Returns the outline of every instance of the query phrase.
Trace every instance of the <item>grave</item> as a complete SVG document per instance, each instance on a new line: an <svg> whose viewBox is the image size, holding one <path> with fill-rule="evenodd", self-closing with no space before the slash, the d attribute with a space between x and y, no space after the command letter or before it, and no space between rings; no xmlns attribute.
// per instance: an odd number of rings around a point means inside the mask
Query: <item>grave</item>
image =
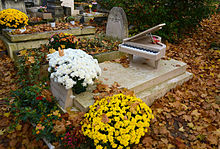
<svg viewBox="0 0 220 149"><path fill-rule="evenodd" d="M71 16L77 16L75 15L79 14L79 10L75 10L74 7L74 0L61 0L62 2L61 6L63 6L71 9Z"/></svg>
<svg viewBox="0 0 220 149"><path fill-rule="evenodd" d="M96 30L95 28L91 26L89 26L82 28L82 29L78 27L74 28L71 28L67 30L61 30L44 32L40 33L24 34L13 35L7 32L3 31L2 34L1 36L0 34L0 40L2 40L5 44L7 48L8 53L11 58L14 59L14 53L15 53L20 50L25 49L38 48L42 45L40 44L48 44L48 38L50 38L53 34L62 32L75 35L75 36L80 37L90 37L94 36Z"/></svg>
<svg viewBox="0 0 220 149"><path fill-rule="evenodd" d="M107 24L106 33L106 35L114 38L123 39L128 37L128 24L126 15L123 9L119 7L113 7L109 13Z"/></svg>
<svg viewBox="0 0 220 149"><path fill-rule="evenodd" d="M1 5L0 7L2 7L2 9L6 9L11 8L19 10L25 13L27 13L26 10L26 9L25 5L24 0L1 0L0 6Z"/></svg>
<svg viewBox="0 0 220 149"><path fill-rule="evenodd" d="M64 15L64 11L62 7L61 8L61 3L63 3L59 0L47 0L47 8L48 12L51 12L54 18L61 17L65 16Z"/></svg>
<svg viewBox="0 0 220 149"><path fill-rule="evenodd" d="M119 83L120 87L124 87L135 92L135 95L140 98L150 107L154 101L159 98L163 96L170 90L174 88L178 85L180 85L191 78L192 78L192 74L186 71L187 66L185 63L171 59L172 60L160 60L158 67L160 69L155 69L151 67L146 64L146 60L140 57L135 56L129 67L130 68L124 68L121 64L115 63L109 61L101 63L100 62L100 66L102 70L102 74L99 78L99 80L106 84L110 86L115 82ZM94 103L93 95L98 95L91 92L95 89L95 86L91 86L86 92L74 96L72 108L85 112L89 111L89 106Z"/></svg>

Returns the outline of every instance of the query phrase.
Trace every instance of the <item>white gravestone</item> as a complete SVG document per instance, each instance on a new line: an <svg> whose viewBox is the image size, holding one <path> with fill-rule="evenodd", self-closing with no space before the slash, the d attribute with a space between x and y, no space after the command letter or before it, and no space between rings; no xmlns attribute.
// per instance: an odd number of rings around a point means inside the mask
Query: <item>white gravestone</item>
<svg viewBox="0 0 220 149"><path fill-rule="evenodd" d="M119 7L113 7L110 12L108 18L106 31L106 35L114 38L123 39L128 37L128 24L126 15L123 9Z"/></svg>
<svg viewBox="0 0 220 149"><path fill-rule="evenodd" d="M71 9L71 16L75 16L75 15L79 14L79 10L75 10L74 7L74 0L61 0L62 2L61 6L68 7L72 8Z"/></svg>
<svg viewBox="0 0 220 149"><path fill-rule="evenodd" d="M72 107L73 105L73 99L71 97L73 94L71 89L67 90L66 89L64 86L59 83L53 81L53 80L52 78L50 83L51 89L51 91L53 95L57 100L60 106L64 109L69 108L67 107Z"/></svg>

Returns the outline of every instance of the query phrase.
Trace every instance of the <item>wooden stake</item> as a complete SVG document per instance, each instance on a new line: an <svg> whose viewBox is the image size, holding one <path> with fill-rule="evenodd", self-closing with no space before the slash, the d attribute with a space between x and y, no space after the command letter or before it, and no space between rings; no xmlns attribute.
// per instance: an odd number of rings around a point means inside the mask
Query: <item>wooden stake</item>
<svg viewBox="0 0 220 149"><path fill-rule="evenodd" d="M59 52L59 56L64 56L64 49L61 49L59 46L58 50Z"/></svg>

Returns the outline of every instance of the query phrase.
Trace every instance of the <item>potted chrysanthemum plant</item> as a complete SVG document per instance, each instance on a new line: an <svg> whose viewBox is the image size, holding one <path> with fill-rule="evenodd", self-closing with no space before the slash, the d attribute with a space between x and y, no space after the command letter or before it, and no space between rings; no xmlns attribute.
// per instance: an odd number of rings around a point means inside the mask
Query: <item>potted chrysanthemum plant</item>
<svg viewBox="0 0 220 149"><path fill-rule="evenodd" d="M26 31L25 26L28 25L28 18L26 14L16 9L14 9L8 8L10 9L5 9L1 11L0 12L0 22L1 28L2 28L6 31L12 32L13 31L17 29L18 29L22 32Z"/></svg>
<svg viewBox="0 0 220 149"><path fill-rule="evenodd" d="M50 78L54 80L52 81L62 84L68 91L68 89L72 89L73 93L79 94L80 93L86 91L86 89L88 85L92 85L94 83L94 79L98 77L101 73L101 70L98 64L98 61L91 56L89 55L85 52L79 49L70 49L72 48L60 50L62 49L60 47L59 50L51 54L48 54L49 66L48 70L50 73Z"/></svg>

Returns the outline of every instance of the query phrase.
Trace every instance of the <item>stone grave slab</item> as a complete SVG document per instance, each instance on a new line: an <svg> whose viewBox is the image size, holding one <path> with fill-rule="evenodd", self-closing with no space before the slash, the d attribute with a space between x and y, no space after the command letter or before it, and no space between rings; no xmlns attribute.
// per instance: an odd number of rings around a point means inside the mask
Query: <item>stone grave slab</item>
<svg viewBox="0 0 220 149"><path fill-rule="evenodd" d="M172 60L161 60L158 67L164 67L156 70L146 65L141 63L137 63L137 58L136 63L132 63L129 68L125 68L121 66L121 64L109 62L106 62L99 64L102 69L102 75L98 78L105 84L112 85L115 81L119 83L121 87L125 87L129 89L134 90L137 97L142 99L144 102L150 106L155 100L165 95L168 91L185 82L192 78L192 74L186 71L187 66L185 63L171 59ZM74 105L82 111L88 111L90 105L94 103L93 95L97 95L90 92L92 91L88 91L84 93L77 95L74 100Z"/></svg>
<svg viewBox="0 0 220 149"><path fill-rule="evenodd" d="M107 24L106 33L106 35L114 38L123 39L128 37L128 23L126 15L123 9L119 7L113 7L109 13Z"/></svg>
<svg viewBox="0 0 220 149"><path fill-rule="evenodd" d="M110 85L115 81L119 83L122 87L125 87L131 90L134 90L136 94L137 93L147 88L149 88L160 83L164 82L164 81L175 77L184 73L186 70L187 65L185 63L171 59L172 60L161 60L159 63L158 69L154 69L149 66L145 63L146 60L140 57L134 57L134 59L129 68L125 69L123 66L117 63L113 63L109 62L101 63L100 65L102 69L107 69L106 71L102 71L102 77L99 79L102 81L106 84ZM106 81L105 78L109 78Z"/></svg>
<svg viewBox="0 0 220 149"><path fill-rule="evenodd" d="M72 91L71 89L67 90L66 90L64 86L59 83L53 81L53 79L50 80L51 91L57 100L60 106L64 109L69 108L67 107L72 107L73 105L73 99L69 96L73 95Z"/></svg>
<svg viewBox="0 0 220 149"><path fill-rule="evenodd" d="M193 77L193 74L188 72L183 73L183 74L166 81L150 88L148 88L136 94L137 97L141 99L149 106L151 106L155 100L162 97L169 91L177 86L182 84L187 81Z"/></svg>

